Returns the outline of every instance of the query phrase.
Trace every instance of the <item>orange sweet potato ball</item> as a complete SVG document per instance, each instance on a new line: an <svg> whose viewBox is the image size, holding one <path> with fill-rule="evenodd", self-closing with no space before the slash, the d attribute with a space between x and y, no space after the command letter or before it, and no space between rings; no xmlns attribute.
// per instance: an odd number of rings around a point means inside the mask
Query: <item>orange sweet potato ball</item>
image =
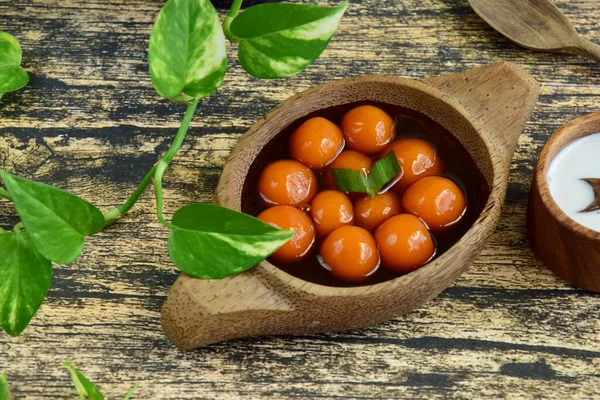
<svg viewBox="0 0 600 400"><path fill-rule="evenodd" d="M320 254L324 262L330 269L332 275L342 280L352 282L358 282L365 281L379 267L380 259L375 240L369 231L357 226L344 226L335 230L322 242Z"/></svg>
<svg viewBox="0 0 600 400"><path fill-rule="evenodd" d="M364 105L355 108L346 113L342 118L341 125L346 141L348 147L366 154L374 154L383 150L387 145L393 141L396 135L395 128L395 122L386 112L377 107L370 105Z"/></svg>
<svg viewBox="0 0 600 400"><path fill-rule="evenodd" d="M311 203L311 208L310 213L314 221L318 237L323 238L339 227L352 224L354 217L353 207L352 203L346 194L342 192L333 190L326 190L317 194Z"/></svg>
<svg viewBox="0 0 600 400"><path fill-rule="evenodd" d="M435 256L437 250L436 233L448 229L444 234L452 234L452 226L464 217L467 205L466 195L454 181L445 177L445 161L453 165L454 159L442 160L443 144L439 154L435 138L432 142L420 138L403 136L396 140L396 120L382 109L372 105L362 105L353 108L343 116L339 127L326 118L316 117L308 119L298 126L288 138L287 149L291 158L272 162L261 171L257 187L260 198L267 208L258 215L259 219L281 229L294 229L295 235L270 257L285 269L287 264L310 258L308 263L288 267L293 268L313 268L315 260L329 271L334 278L351 283L367 282L381 266L396 273L404 274L423 266ZM369 174L376 162L390 153L394 153L403 171L386 183L380 193L371 198L363 193L345 193L337 189L332 169L349 169ZM318 253L313 249L318 246Z"/></svg>
<svg viewBox="0 0 600 400"><path fill-rule="evenodd" d="M265 210L258 215L258 219L275 227L280 229L291 230L295 230L294 236L285 244L276 251L271 257L278 261L289 263L300 261L309 255L315 243L315 228L313 222L307 214L296 208L289 206L275 206Z"/></svg>
<svg viewBox="0 0 600 400"><path fill-rule="evenodd" d="M404 190L411 184L422 177L440 174L442 171L442 165L437 154L437 150L428 142L422 139L416 138L404 138L396 141L383 151L381 157L385 156L389 151L393 150L398 161L403 170L402 178L396 184L394 188L400 193Z"/></svg>
<svg viewBox="0 0 600 400"><path fill-rule="evenodd" d="M393 193L389 191L381 194L378 194L372 199L367 196L363 196L356 201L354 205L354 208L356 224L372 230L389 218L401 212L400 199Z"/></svg>
<svg viewBox="0 0 600 400"><path fill-rule="evenodd" d="M329 188L337 188L332 174L331 169L335 168L340 169L348 169L362 171L367 174L370 172L372 166L372 162L371 158L359 152L352 150L343 150L323 172L324 179L326 184Z"/></svg>
<svg viewBox="0 0 600 400"><path fill-rule="evenodd" d="M406 273L418 268L431 259L435 253L435 245L427 228L423 222L416 216L409 214L399 214L387 220L378 227L375 232L375 237L381 256L383 265L392 270L399 273Z"/></svg>
<svg viewBox="0 0 600 400"><path fill-rule="evenodd" d="M296 130L289 138L289 151L292 157L313 169L319 170L331 163L342 150L344 145L344 138L341 130L337 125L324 118L316 117L308 120L301 125Z"/></svg>
<svg viewBox="0 0 600 400"><path fill-rule="evenodd" d="M258 183L258 191L261 199L264 204L269 207L279 205L284 205L297 206L310 203L317 191L317 179L314 173L305 165L295 160L278 160L266 166L261 173Z"/></svg>
<svg viewBox="0 0 600 400"><path fill-rule="evenodd" d="M401 203L404 210L421 218L426 222L432 231L439 231L454 224L460 220L464 214L466 209L466 200L463 192L459 186L448 178L436 176L431 176L420 179L407 188L402 197Z"/></svg>

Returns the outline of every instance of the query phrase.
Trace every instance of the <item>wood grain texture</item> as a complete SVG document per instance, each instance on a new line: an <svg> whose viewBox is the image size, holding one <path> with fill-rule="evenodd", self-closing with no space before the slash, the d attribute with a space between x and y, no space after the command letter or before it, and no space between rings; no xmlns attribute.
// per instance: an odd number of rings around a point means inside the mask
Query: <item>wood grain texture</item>
<svg viewBox="0 0 600 400"><path fill-rule="evenodd" d="M600 396L600 296L574 288L553 275L534 256L526 240L525 220L528 193L537 154L551 133L569 120L597 110L600 98L600 68L595 63L573 55L535 53L514 45L483 22L463 0L353 0L339 30L318 63L291 80L272 82L257 80L242 72L231 49L230 71L223 88L202 103L188 138L165 180L168 213L191 201L210 201L225 159L239 138L261 115L295 93L325 81L373 72L419 78L461 71L503 59L523 65L543 86L541 98L519 142L511 168L506 203L497 229L473 267L432 302L405 316L371 328L340 333L309 336L248 339L224 343L189 353L180 352L168 343L159 326L160 308L177 275L166 254L167 233L154 218L154 206L150 192L122 223L90 239L82 257L70 266L56 267L51 293L25 334L17 340L0 335L0 369L9 372L16 399L75 399L75 393L59 363L68 358L81 369L111 398L120 398L135 381L141 383L138 399L290 399L489 398L592 399ZM0 111L0 168L67 188L106 209L122 202L168 145L185 109L161 99L152 90L147 71L146 49L151 25L162 1L0 0L0 29L16 34L24 49L24 67L33 74L31 83L22 91L3 96ZM600 41L599 12L596 0L562 0L555 2L587 39ZM10 206L0 202L0 225L8 227L17 222Z"/></svg>

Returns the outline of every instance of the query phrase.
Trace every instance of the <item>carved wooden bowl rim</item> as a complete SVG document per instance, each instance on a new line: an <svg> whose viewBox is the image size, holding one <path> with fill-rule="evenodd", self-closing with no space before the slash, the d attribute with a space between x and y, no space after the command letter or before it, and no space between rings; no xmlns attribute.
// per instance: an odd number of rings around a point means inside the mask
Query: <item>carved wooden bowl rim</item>
<svg viewBox="0 0 600 400"><path fill-rule="evenodd" d="M479 251L483 245L481 238L486 238L495 230L497 219L500 214L504 188L503 181L507 179L509 166L502 162L499 152L503 151L484 125L475 120L459 101L427 83L414 79L381 74L372 74L354 78L342 79L318 85L303 91L289 98L258 120L244 135L240 141L250 135L259 134L264 123L284 110L292 106L303 97L316 91L360 83L381 83L399 86L407 86L429 96L436 98L452 108L478 133L481 141L485 147L492 172L492 180L488 182L490 189L489 196L477 219L465 234L439 257L422 267L407 274L382 282L364 286L344 287L327 286L303 280L284 271L266 260L262 261L255 269L258 273L264 273L272 276L297 290L322 297L359 296L379 292L392 292L398 288L414 283L429 282L441 273L440 267L445 266L457 271L465 268L460 263L452 262L453 258L469 258L462 253L464 247L471 245L471 251ZM228 198L223 192L232 193L222 186L220 181L215 197L221 205L241 211L241 189ZM239 151L235 158L228 158L222 173L233 173L244 149L238 149L239 141L233 152ZM426 114L430 118L443 125L439 118ZM351 102L329 105L351 104ZM481 223L490 218L487 224ZM279 129L285 129L286 124ZM315 112L310 111L302 115Z"/></svg>
<svg viewBox="0 0 600 400"><path fill-rule="evenodd" d="M576 119L564 125L554 132L543 148L539 156L535 172L535 188L539 193L544 206L549 210L551 215L564 227L569 231L577 235L583 236L591 240L596 240L600 246L600 232L591 229L577 222L571 218L558 206L551 194L547 181L547 176L548 170L552 161L560 151L575 140L595 133L599 133L600 129L587 131L588 125L595 124L600 128L600 112L595 112ZM568 139L562 143L560 142L565 139Z"/></svg>

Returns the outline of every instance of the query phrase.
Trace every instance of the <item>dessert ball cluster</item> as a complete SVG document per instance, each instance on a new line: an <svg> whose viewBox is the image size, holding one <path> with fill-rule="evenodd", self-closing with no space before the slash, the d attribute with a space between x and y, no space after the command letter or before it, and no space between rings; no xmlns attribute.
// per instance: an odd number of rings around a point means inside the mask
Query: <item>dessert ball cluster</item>
<svg viewBox="0 0 600 400"><path fill-rule="evenodd" d="M348 282L365 282L380 266L399 273L407 273L423 265L433 258L436 252L435 234L455 225L463 216L467 207L465 196L461 188L444 174L442 158L435 147L427 141L419 138L402 136L404 132L396 132L395 120L383 110L371 105L363 105L352 109L344 115L339 126L324 118L317 117L307 120L294 131L288 142L290 159L283 159L271 163L262 170L258 184L258 193L266 209L258 215L259 219L280 229L295 230L295 235L271 257L275 262L292 263L313 257L336 278ZM343 192L338 189L331 169L349 169L370 173L373 163L386 155L392 150L402 168L401 176L390 189L371 198L364 194Z"/></svg>

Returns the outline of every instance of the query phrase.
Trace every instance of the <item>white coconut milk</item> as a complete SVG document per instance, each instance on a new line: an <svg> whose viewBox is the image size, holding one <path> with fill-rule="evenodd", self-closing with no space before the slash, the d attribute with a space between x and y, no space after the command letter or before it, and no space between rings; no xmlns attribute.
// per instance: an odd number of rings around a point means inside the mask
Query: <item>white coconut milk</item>
<svg viewBox="0 0 600 400"><path fill-rule="evenodd" d="M600 231L600 210L585 213L579 212L591 204L595 199L592 187L581 178L600 178L600 132L576 140L561 150L551 163L548 172L547 180L552 197L560 208L571 218L581 224L593 230Z"/></svg>

